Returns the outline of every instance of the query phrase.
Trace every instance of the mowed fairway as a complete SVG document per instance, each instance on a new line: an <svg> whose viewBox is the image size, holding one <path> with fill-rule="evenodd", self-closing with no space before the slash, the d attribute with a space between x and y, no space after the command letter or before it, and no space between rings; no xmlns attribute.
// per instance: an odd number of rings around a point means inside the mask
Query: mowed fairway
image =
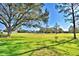
<svg viewBox="0 0 79 59"><path fill-rule="evenodd" d="M75 40L77 39L71 39L73 38L73 34L68 33L56 34L58 35L54 34L44 34L30 33L15 33L17 34L12 34L10 38L0 38L0 56L65 56L63 55L68 56L79 56L79 39ZM77 34L77 38L79 38L79 34Z"/></svg>

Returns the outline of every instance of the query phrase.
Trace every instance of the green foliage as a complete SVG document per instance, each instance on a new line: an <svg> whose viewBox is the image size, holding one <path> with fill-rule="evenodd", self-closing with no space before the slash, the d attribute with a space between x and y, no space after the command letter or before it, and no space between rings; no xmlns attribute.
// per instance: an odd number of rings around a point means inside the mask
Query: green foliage
<svg viewBox="0 0 79 59"><path fill-rule="evenodd" d="M78 20L78 15L77 17L78 13L78 9L79 5L78 3L73 3L74 8L73 6L74 12L72 10L72 3L58 3L60 4L56 4L56 9L57 9L59 13L64 13L65 21L67 22L68 20L71 24L73 21L72 13L74 13L75 20Z"/></svg>
<svg viewBox="0 0 79 59"><path fill-rule="evenodd" d="M40 28L39 33L52 33L53 32L52 28Z"/></svg>
<svg viewBox="0 0 79 59"><path fill-rule="evenodd" d="M73 24L73 29L74 39L76 39L76 23L75 23L78 19L78 17L79 13L75 11L78 11L79 4L77 3L60 3L56 5L57 10L58 8L59 13L63 12L64 13L64 17L67 18L64 20L68 21Z"/></svg>
<svg viewBox="0 0 79 59"><path fill-rule="evenodd" d="M64 31L63 30L57 22L53 28L53 32L57 34L58 33L63 33Z"/></svg>
<svg viewBox="0 0 79 59"><path fill-rule="evenodd" d="M73 28L72 24L69 28L69 32L72 33L73 33ZM79 28L77 27L75 29L77 34L78 32L79 34Z"/></svg>
<svg viewBox="0 0 79 59"><path fill-rule="evenodd" d="M40 30L37 32L42 33L57 33L55 34L59 33L63 33L65 31L60 27L61 26L56 23L54 27L48 27L50 28L46 27L47 28L41 27Z"/></svg>
<svg viewBox="0 0 79 59"><path fill-rule="evenodd" d="M15 31L15 30L24 24L28 25L28 24L33 25L31 23L29 23L30 21L36 21L36 22L40 22L41 23L41 22L47 22L45 20L49 20L45 18L48 18L48 15L49 13L47 12L47 10L42 10L42 8L45 5L41 3L0 3L0 18L1 20L0 20L0 23L2 23L3 25L5 25L6 28L8 33L8 36L10 36L10 35L12 31ZM40 22L40 21L42 21ZM28 24L27 24L28 23Z"/></svg>
<svg viewBox="0 0 79 59"><path fill-rule="evenodd" d="M30 31L26 30L18 30L18 33L28 33Z"/></svg>

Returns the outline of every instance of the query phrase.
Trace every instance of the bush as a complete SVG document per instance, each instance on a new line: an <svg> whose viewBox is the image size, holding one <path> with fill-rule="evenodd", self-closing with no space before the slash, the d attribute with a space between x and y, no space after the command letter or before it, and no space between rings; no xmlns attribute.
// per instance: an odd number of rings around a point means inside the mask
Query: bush
<svg viewBox="0 0 79 59"><path fill-rule="evenodd" d="M19 30L18 33L25 33L29 31L26 30Z"/></svg>
<svg viewBox="0 0 79 59"><path fill-rule="evenodd" d="M5 34L2 33L4 32L0 32L0 39L2 37L3 38L8 36Z"/></svg>

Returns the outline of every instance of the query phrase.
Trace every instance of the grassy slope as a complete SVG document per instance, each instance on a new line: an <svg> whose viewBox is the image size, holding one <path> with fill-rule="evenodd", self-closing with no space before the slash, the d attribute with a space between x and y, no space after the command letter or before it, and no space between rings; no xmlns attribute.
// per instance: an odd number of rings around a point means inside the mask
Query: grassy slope
<svg viewBox="0 0 79 59"><path fill-rule="evenodd" d="M12 33L11 38L0 38L0 55L38 55L42 56L40 55L44 56L48 55L46 56L50 55L48 56L52 55L55 56L59 55L57 56L61 55L59 56L63 55L61 56L65 55L69 55L68 56L70 55L71 56L75 55L73 56L78 56L79 54L79 40L73 40L65 43L61 43L72 39L70 38L73 37L73 34L67 34L61 33L63 34L56 34L58 35L54 34L41 34L29 33L31 34L25 33L15 33L17 34L13 34ZM34 49L36 49L40 47L46 47L44 46L48 46L50 47L39 49L41 50L35 50L27 53L23 53ZM77 34L77 39L79 35L79 34ZM52 46L49 45L54 45Z"/></svg>

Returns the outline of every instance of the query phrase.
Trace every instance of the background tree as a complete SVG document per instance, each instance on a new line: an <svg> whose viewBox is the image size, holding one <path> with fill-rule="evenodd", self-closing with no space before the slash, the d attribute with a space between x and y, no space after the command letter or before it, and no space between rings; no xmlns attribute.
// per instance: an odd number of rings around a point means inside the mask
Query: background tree
<svg viewBox="0 0 79 59"><path fill-rule="evenodd" d="M45 30L46 32L48 28L49 31L52 30L47 27L49 27L48 24L48 18L50 17L47 17L43 20L45 20L45 26L46 24L45 28L46 28ZM46 10L48 9L45 10L47 15L48 14L50 13Z"/></svg>
<svg viewBox="0 0 79 59"><path fill-rule="evenodd" d="M53 32L52 28L40 28L39 33L52 33Z"/></svg>
<svg viewBox="0 0 79 59"><path fill-rule="evenodd" d="M48 14L44 12L44 10L42 10L42 8L44 6L44 4L33 4L33 3L0 3L0 22L1 24L5 25L6 29L7 29L7 32L9 37L10 36L12 31L15 31L17 28L20 27L21 25L24 24L25 22L30 24L29 22L31 21L37 21L37 22L40 22L40 21L45 21L45 19L44 18L46 18L48 16ZM46 17L45 17L46 16ZM42 18L43 18L43 19ZM43 19L44 19L44 20Z"/></svg>
<svg viewBox="0 0 79 59"><path fill-rule="evenodd" d="M45 33L45 28L41 27L39 31L39 33Z"/></svg>
<svg viewBox="0 0 79 59"><path fill-rule="evenodd" d="M59 31L59 26L57 22L53 28L54 32L57 34Z"/></svg>
<svg viewBox="0 0 79 59"><path fill-rule="evenodd" d="M61 28L58 29L59 33L63 33L65 31Z"/></svg>
<svg viewBox="0 0 79 59"><path fill-rule="evenodd" d="M70 26L68 31L70 32L68 33L72 33L73 31L73 26L72 25Z"/></svg>
<svg viewBox="0 0 79 59"><path fill-rule="evenodd" d="M68 31L70 32L68 33L73 33L73 26L72 25L70 26ZM76 33L79 33L79 27L76 27L75 29Z"/></svg>
<svg viewBox="0 0 79 59"><path fill-rule="evenodd" d="M78 20L79 14L78 15L79 10L79 8L78 10L79 4L77 3L58 3L60 4L56 4L56 8L58 9L59 13L63 12L64 13L64 17L67 18L64 20L69 21L73 24L73 29L74 39L76 39L76 35L75 24L76 20Z"/></svg>

